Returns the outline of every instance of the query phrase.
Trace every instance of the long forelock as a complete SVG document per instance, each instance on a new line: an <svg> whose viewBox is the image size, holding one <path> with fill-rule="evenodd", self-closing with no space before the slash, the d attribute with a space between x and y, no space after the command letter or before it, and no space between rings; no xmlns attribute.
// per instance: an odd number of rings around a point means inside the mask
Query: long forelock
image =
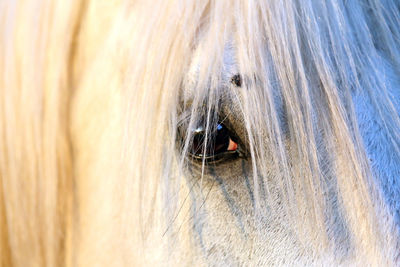
<svg viewBox="0 0 400 267"><path fill-rule="evenodd" d="M182 105L191 107L185 110L192 126L205 118L208 125L212 124L225 93L222 87L233 73L242 76L241 90L230 95L240 106L240 116L244 118L255 188L272 170L277 170L273 178L289 219L300 236L313 240L311 247L322 253L329 251L332 225L338 222L328 220L333 208L341 212L359 260L372 263L393 262L398 249L393 223L374 180L358 128L351 97L354 92L365 92L375 98L375 106L381 116L393 115L387 127L396 155L400 155L398 132L400 120L396 113L379 66L384 61L400 69L400 6L395 0L321 1L301 0L293 1L213 0L207 1L139 0L123 2L114 19L107 18L107 7L101 12L112 26L98 49L95 37L79 33L79 26L86 26L89 33L101 34L88 10L80 10L81 1L52 4L42 1L41 12L46 15L38 19L36 4L15 6L11 1L0 3L0 37L4 44L0 50L1 87L0 98L4 107L0 112L2 137L0 144L5 150L0 160L0 226L2 234L0 247L9 255L5 262L24 263L24 257L35 260L38 265L55 265L77 249L97 243L92 241L75 247L71 236L79 232L70 221L72 217L74 186L85 188L86 178L73 177L73 186L66 177L73 176L73 138L70 134L69 110L79 105L72 96L72 87L77 95L83 87L88 93L83 103L95 94L121 94L123 112L110 115L118 118L106 127L116 127L119 147L110 145L107 156L116 158L114 179L100 178L96 187L107 193L103 198L117 202L120 218L101 229L113 237L130 234L131 240L108 245L121 245L120 254L129 257L133 243L141 244L145 236L159 238L156 226L162 228L161 235L168 225L154 225L150 223L158 208L175 215L179 211L181 183L171 179L177 172L179 177L185 175L187 147L192 137L189 130L183 141L178 133ZM162 190L165 198L161 206L155 201ZM256 201L261 202L262 195L256 187ZM93 125L77 124L88 129L90 135ZM38 24L37 31L32 31L32 21ZM31 48L27 35L36 41ZM332 208L332 194L338 201ZM64 215L60 208L68 206L68 211ZM22 251L19 257L14 256L17 250ZM52 234L44 234L47 226ZM32 242L24 243L28 235ZM86 55L93 63L86 62ZM169 215L172 222L177 218Z"/></svg>
<svg viewBox="0 0 400 267"><path fill-rule="evenodd" d="M280 185L281 196L293 221L298 221L298 230L306 235L315 235L316 244L326 243L331 238L326 230L332 227L326 220L326 213L331 199L325 191L332 186L332 176L338 188L334 194L338 200L337 209L343 212L344 220L354 234L355 242L361 251L369 251L371 259L379 256L377 248L384 233L378 230L377 208L384 206L374 185L370 168L358 129L351 98L354 92L367 91L372 95L385 90L385 81L378 78L380 70L374 67L374 63L391 58L393 66L397 64L399 45L393 36L400 36L395 26L399 21L399 16L388 9L394 3L386 2L379 9L375 2L364 3L320 2L283 3L267 2L236 2L232 5L222 1L218 3L210 2L210 7L204 21L193 26L201 25L202 29L193 32L201 32L200 54L192 58L202 58L196 68L195 75L183 89L194 93L190 108L190 124L196 124L198 119L207 118L209 125L215 118L209 113L218 109L219 100L222 95L221 86L229 75L223 72L230 69L226 64L226 50L233 44L235 52L232 60L243 79L243 93L240 97L243 117L245 121L253 166L254 182L256 186L263 177L257 174L269 173L272 164L277 171L275 179ZM398 129L398 118L389 97L379 97L375 107L394 115L393 129ZM282 129L281 112L287 120L287 129ZM279 91L281 106L274 97ZM191 138L190 132L186 137L186 147ZM359 218L365 218L365 224L359 224ZM186 151L178 158L186 158ZM389 40L384 45L378 40ZM396 143L396 134L390 137ZM386 29L378 33L376 29ZM330 156L322 156L325 151ZM300 176L304 179L292 179Z"/></svg>

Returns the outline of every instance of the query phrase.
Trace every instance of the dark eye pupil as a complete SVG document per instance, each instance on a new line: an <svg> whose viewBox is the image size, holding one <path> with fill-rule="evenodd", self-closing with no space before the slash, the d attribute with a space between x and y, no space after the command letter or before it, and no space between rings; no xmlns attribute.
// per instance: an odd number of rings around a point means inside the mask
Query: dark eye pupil
<svg viewBox="0 0 400 267"><path fill-rule="evenodd" d="M207 137L208 140L205 148L205 143L206 133L204 127L199 127L194 131L193 140L191 151L192 155L199 157L211 157L220 153L227 151L229 144L230 139L228 130L226 128L223 124L218 124L215 128Z"/></svg>

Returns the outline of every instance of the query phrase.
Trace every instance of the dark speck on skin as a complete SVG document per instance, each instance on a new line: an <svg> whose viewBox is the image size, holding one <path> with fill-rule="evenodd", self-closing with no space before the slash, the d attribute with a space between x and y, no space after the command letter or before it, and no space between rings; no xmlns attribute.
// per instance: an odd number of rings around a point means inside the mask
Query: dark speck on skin
<svg viewBox="0 0 400 267"><path fill-rule="evenodd" d="M239 74L234 75L231 79L231 84L232 82L235 86L240 87L241 87L242 82L241 77Z"/></svg>

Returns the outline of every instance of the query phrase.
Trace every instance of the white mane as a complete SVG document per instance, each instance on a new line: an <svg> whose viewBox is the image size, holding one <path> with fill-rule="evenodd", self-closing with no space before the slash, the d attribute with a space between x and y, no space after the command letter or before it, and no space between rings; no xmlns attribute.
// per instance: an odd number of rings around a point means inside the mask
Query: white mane
<svg viewBox="0 0 400 267"><path fill-rule="evenodd" d="M257 262L272 263L279 258L296 259L305 264L318 264L318 259L325 259L327 264L345 263L395 264L399 257L399 211L400 139L399 94L400 40L400 7L396 0L262 1L247 0L187 1L176 0L90 1L5 0L0 5L0 148L0 262L5 266L44 265L139 265L168 259L182 264L201 262L205 256L191 250L193 232L186 211L193 209L190 198L188 149L192 139L191 131L180 136L179 128L190 129L204 119L209 133L220 114L233 113L242 122L247 148L251 184L254 188L255 216L262 228L264 218L275 214L302 243L302 254L278 246L276 258ZM242 79L241 89L233 89L229 79L238 73ZM207 165L204 160L196 186L202 187ZM339 231L346 242L337 239ZM174 249L167 250L172 242Z"/></svg>

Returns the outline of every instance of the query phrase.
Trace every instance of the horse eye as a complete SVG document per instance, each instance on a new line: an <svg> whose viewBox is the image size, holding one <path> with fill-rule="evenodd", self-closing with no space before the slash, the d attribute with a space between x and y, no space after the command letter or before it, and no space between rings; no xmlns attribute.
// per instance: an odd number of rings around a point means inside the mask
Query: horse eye
<svg viewBox="0 0 400 267"><path fill-rule="evenodd" d="M204 127L200 126L193 131L193 139L192 144L190 148L190 153L194 158L212 160L216 159L216 156L220 156L224 154L231 154L236 151L238 147L237 142L233 141L228 130L222 123L218 123L215 128L207 137L208 140L206 146L204 144L206 136L206 132Z"/></svg>

